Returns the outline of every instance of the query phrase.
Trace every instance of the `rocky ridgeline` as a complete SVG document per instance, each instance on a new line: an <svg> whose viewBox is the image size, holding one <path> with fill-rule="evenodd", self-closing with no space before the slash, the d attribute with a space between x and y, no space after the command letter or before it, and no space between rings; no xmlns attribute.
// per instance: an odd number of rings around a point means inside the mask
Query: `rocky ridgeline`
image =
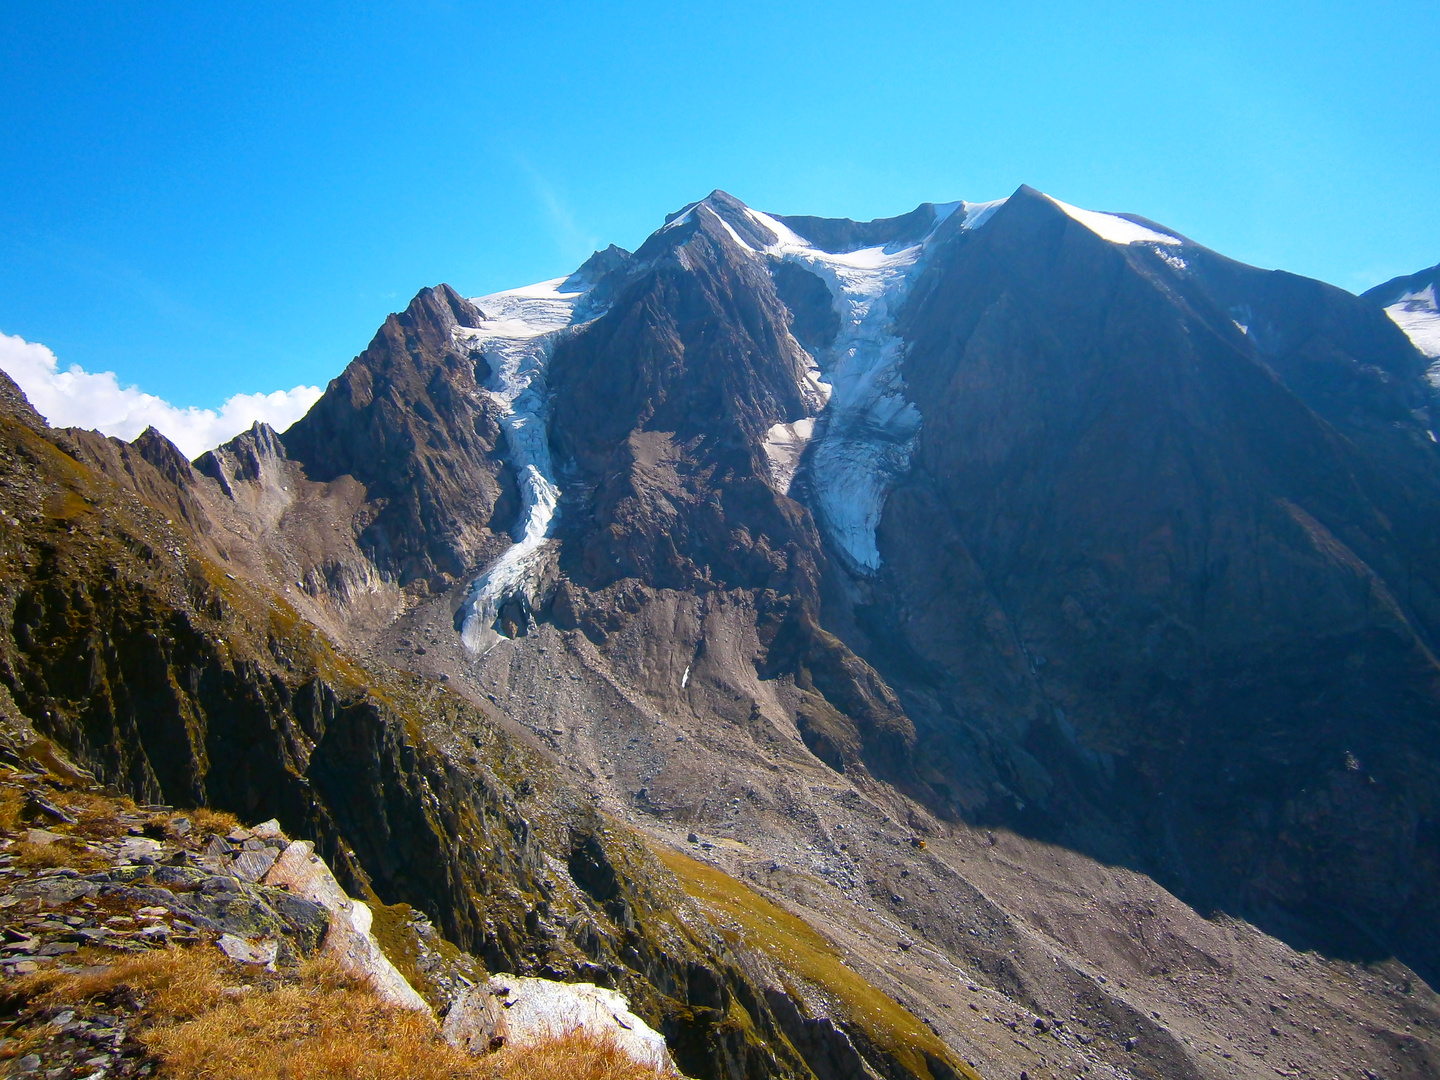
<svg viewBox="0 0 1440 1080"><path fill-rule="evenodd" d="M369 984L384 1002L438 1019L447 1042L478 1054L529 1043L572 1028L609 1031L637 1062L673 1070L664 1039L630 1011L623 995L597 987L506 976L488 982L478 960L447 945L424 916L407 910L401 923L387 919L392 946L426 994L422 995L391 961L376 935L371 905L347 895L309 842L289 840L274 820L246 828L209 811L179 812L168 806L136 806L96 791L50 790L42 773L12 772L0 785L0 879L0 969L8 981L38 972L87 975L139 954L178 948L217 949L234 964L280 981L305 957L326 957ZM129 995L36 1010L0 989L1 1060L13 1074L65 1080L152 1075L159 1065L137 1037L143 1003Z"/></svg>

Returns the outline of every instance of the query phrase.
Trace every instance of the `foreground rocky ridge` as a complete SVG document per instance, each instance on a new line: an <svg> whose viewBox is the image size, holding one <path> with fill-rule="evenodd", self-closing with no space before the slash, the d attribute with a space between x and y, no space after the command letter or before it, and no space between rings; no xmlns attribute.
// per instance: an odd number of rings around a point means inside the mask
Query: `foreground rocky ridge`
<svg viewBox="0 0 1440 1080"><path fill-rule="evenodd" d="M354 1054L368 1077L510 1077L543 1071L546 1056L568 1062L570 1076L585 1077L587 1063L604 1064L605 1077L648 1080L677 1075L662 1038L626 1009L621 995L591 986L503 976L524 990L486 983L474 959L450 947L434 950L435 931L425 918L403 907L385 912L390 950L408 961L415 979L448 1010L443 1029L370 932L370 906L345 895L309 843L288 841L273 820L249 830L213 810L187 814L104 795L59 757L64 773L38 772L25 747L6 739L7 773L0 792L0 906L7 920L0 963L7 978L0 996L0 1056L11 1074L55 1078L213 1075L217 1066L231 1077L355 1074L338 1060ZM479 1047L465 1044L467 1005L490 1000L498 1026ZM603 995L609 1011L576 1012L587 995ZM43 820L51 828L25 827L26 818Z"/></svg>

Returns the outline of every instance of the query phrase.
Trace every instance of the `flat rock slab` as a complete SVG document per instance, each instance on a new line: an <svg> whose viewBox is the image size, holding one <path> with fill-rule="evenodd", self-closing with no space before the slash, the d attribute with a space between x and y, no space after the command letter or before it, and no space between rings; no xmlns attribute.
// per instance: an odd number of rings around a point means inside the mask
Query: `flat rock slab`
<svg viewBox="0 0 1440 1080"><path fill-rule="evenodd" d="M70 902L82 897L95 896L100 890L99 885L87 880L56 876L26 881L16 886L13 891L14 895L21 898L39 898L48 905L53 906Z"/></svg>
<svg viewBox="0 0 1440 1080"><path fill-rule="evenodd" d="M258 849L243 851L235 858L230 872L241 880L252 883L260 881L269 871L276 860L277 854L274 849L262 847Z"/></svg>
<svg viewBox="0 0 1440 1080"><path fill-rule="evenodd" d="M278 942L274 939L264 939L252 942L227 933L221 935L217 943L218 947L231 959L238 962L273 967L278 954Z"/></svg>
<svg viewBox="0 0 1440 1080"><path fill-rule="evenodd" d="M146 837L127 837L120 843L119 856L122 862L134 862L143 858L156 859L162 851L162 846L159 841Z"/></svg>

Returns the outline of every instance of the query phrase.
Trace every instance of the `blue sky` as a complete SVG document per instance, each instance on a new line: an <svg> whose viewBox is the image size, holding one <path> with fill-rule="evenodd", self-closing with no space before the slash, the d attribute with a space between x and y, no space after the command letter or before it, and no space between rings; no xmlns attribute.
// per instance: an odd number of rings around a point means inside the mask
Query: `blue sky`
<svg viewBox="0 0 1440 1080"><path fill-rule="evenodd" d="M326 383L365 344L381 321L423 286L447 280L469 296L559 275L608 242L634 248L669 212L719 186L764 210L864 217L901 213L923 200L993 199L1026 182L1082 207L1140 212L1236 258L1316 276L1354 290L1440 261L1440 139L1436 119L1440 3L1138 3L722 3L376 4L2 3L0 7L0 331L49 346L60 358L182 405L217 406L233 394Z"/></svg>

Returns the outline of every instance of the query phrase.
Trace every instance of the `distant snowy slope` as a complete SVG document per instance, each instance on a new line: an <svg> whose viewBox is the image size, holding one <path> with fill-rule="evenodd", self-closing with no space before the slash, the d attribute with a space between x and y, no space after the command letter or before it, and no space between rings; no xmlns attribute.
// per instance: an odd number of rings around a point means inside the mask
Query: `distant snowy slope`
<svg viewBox="0 0 1440 1080"><path fill-rule="evenodd" d="M1143 242L1176 245L1183 243L1180 238L1148 228L1119 215L1090 211L1075 207L1052 197L1046 196L1070 217L1109 242L1125 245Z"/></svg>
<svg viewBox="0 0 1440 1080"><path fill-rule="evenodd" d="M1383 306L1389 316L1408 336L1420 352L1434 361L1429 371L1430 382L1440 389L1440 311L1437 307L1437 286L1440 282L1440 264L1409 276L1395 278L1366 292L1364 296Z"/></svg>

